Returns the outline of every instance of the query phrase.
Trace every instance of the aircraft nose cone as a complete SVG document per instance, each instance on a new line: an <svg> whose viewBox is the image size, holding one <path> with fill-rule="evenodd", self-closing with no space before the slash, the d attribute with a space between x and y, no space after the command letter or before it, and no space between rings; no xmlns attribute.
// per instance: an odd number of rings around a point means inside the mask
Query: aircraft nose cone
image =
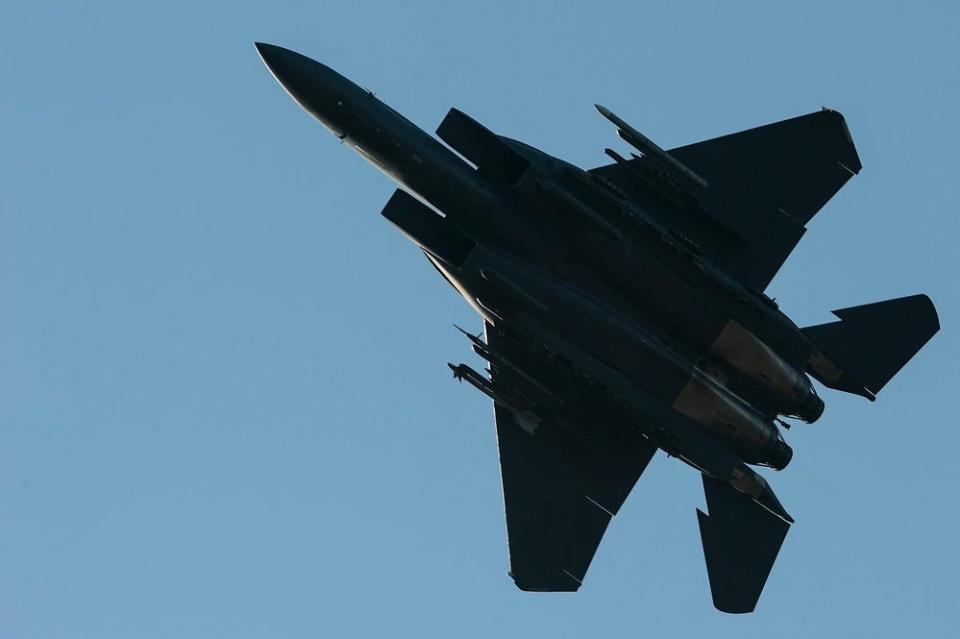
<svg viewBox="0 0 960 639"><path fill-rule="evenodd" d="M261 58L273 75L284 85L283 78L289 75L290 70L292 66L291 62L296 53L279 46L260 42L256 42L255 47Z"/></svg>
<svg viewBox="0 0 960 639"><path fill-rule="evenodd" d="M275 52L287 51L281 47L261 42L255 42L255 47L263 59L266 60Z"/></svg>
<svg viewBox="0 0 960 639"><path fill-rule="evenodd" d="M280 76L284 76L297 69L297 63L302 61L315 62L300 54L285 48L267 43L257 42L255 47L263 60L273 74Z"/></svg>
<svg viewBox="0 0 960 639"><path fill-rule="evenodd" d="M327 69L319 63L296 52L274 45L257 42L255 46L263 61L280 84L299 102L303 103L303 99L310 98L324 82Z"/></svg>
<svg viewBox="0 0 960 639"><path fill-rule="evenodd" d="M265 64L277 80L298 104L329 127L336 110L335 106L342 89L341 77L335 72L324 65L296 52L271 44L256 42L255 46Z"/></svg>

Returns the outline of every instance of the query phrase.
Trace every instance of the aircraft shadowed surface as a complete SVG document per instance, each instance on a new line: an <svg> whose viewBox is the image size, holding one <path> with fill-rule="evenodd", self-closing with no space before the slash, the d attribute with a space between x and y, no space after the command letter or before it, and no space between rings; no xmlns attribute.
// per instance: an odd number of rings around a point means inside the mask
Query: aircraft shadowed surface
<svg viewBox="0 0 960 639"><path fill-rule="evenodd" d="M666 151L602 105L596 108L636 152L627 157L606 148L613 163L585 171L523 143L497 135L457 109L451 109L436 131L441 143L357 85L322 64L278 46L257 43L261 58L289 94L342 141L400 184L381 214L421 248L429 261L485 321L483 338L463 331L473 350L490 364L485 374L465 364L448 364L455 377L476 387L494 401L512 578L521 590L576 591L609 524L658 448L701 472L709 513L697 513L714 605L727 613L751 612L755 606L793 519L754 466L783 470L794 454L781 433L791 419L814 423L825 409L810 380L871 400L939 329L937 314L928 296L916 295L833 311L839 321L800 328L763 291L802 237L807 223L862 166L842 114L829 109Z"/></svg>

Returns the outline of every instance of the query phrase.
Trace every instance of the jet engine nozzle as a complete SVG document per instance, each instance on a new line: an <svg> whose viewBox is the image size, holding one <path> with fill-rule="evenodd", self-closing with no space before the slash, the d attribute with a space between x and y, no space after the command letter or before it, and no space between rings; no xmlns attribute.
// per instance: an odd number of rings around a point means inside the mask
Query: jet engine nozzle
<svg viewBox="0 0 960 639"><path fill-rule="evenodd" d="M765 464L776 470L782 470L792 461L793 452L792 448L785 442L778 439L772 447Z"/></svg>
<svg viewBox="0 0 960 639"><path fill-rule="evenodd" d="M797 411L796 416L805 422L811 424L818 420L822 415L824 411L825 405L822 399L812 390L805 398L803 403Z"/></svg>

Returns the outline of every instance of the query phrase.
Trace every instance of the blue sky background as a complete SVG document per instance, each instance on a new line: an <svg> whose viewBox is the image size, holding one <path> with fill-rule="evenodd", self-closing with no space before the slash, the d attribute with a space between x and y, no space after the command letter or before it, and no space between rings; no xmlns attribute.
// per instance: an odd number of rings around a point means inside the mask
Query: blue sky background
<svg viewBox="0 0 960 639"><path fill-rule="evenodd" d="M957 3L598 2L594 8L546 2L162 2L0 2L0 638L415 636L422 637L606 636L819 637L942 636L952 627L960 583L956 535L960 432L956 421L959 209L960 67ZM408 242L378 216L394 186L303 113L270 77L251 44L255 39L285 45L328 63L431 132L454 105L493 128L586 167L604 163L603 146L623 147L592 105L601 101L667 148L830 106L845 113L865 168L822 212L770 290L799 324L827 322L830 309L918 292L933 296L945 328L883 392L876 404L829 391L824 419L787 435L796 452L791 468L770 479L796 520L755 615L725 616L712 609L694 512L704 502L697 474L658 455L608 532L580 594L522 594L509 579L492 409L482 395L452 381L444 363L469 354L451 322L479 329L481 323Z"/></svg>

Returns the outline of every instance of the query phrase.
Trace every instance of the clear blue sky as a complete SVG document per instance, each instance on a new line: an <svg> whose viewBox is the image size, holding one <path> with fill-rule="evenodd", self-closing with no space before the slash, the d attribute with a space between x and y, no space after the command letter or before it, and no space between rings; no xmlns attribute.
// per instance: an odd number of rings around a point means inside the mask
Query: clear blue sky
<svg viewBox="0 0 960 639"><path fill-rule="evenodd" d="M958 593L958 336L960 72L957 3L808 2L766 3L619 2L575 9L554 2L221 2L0 2L0 637L13 639L199 637L582 637L586 636L837 637L943 636L953 625ZM587 167L605 162L601 150L619 140L591 105L601 101L667 148L830 106L845 113L865 168L822 212L770 290L799 324L827 322L830 309L923 291L936 300L944 329L873 403L829 391L824 419L788 433L795 461L770 480L796 520L754 616L724 616L711 607L694 509L704 503L698 476L659 455L611 526L580 594L519 593L507 576L506 542L491 405L479 392L453 382L444 363L469 353L451 322L479 329L480 322L407 241L378 216L394 186L303 113L278 86L255 54L255 39L285 45L328 63L431 131L454 105L495 129Z"/></svg>

